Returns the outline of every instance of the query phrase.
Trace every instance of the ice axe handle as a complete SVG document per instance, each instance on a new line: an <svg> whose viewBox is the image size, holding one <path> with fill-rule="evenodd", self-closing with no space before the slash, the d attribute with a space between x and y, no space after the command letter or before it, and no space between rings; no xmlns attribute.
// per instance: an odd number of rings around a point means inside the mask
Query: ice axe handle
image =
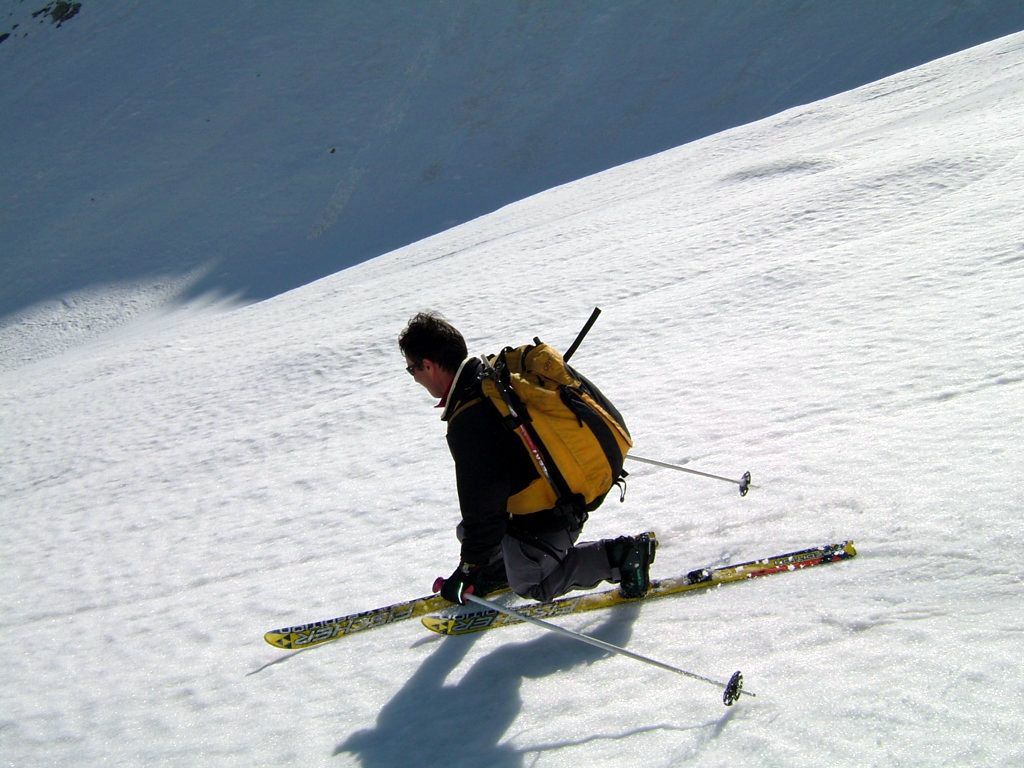
<svg viewBox="0 0 1024 768"><path fill-rule="evenodd" d="M563 361L568 362L582 342L589 331L596 321L602 311L596 306L588 320L566 352L563 356Z"/></svg>

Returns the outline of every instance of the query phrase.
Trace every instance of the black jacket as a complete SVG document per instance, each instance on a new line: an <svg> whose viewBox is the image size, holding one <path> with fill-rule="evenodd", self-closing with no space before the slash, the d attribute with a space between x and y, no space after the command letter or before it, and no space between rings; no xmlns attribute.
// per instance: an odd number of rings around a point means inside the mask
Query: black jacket
<svg viewBox="0 0 1024 768"><path fill-rule="evenodd" d="M469 358L463 364L450 390L442 417L448 424L447 441L455 464L457 486L464 530L461 552L462 561L474 564L486 564L500 545L509 523L507 508L508 498L526 487L539 476L520 438L503 425L498 411L482 393L479 377L482 362L477 358Z"/></svg>

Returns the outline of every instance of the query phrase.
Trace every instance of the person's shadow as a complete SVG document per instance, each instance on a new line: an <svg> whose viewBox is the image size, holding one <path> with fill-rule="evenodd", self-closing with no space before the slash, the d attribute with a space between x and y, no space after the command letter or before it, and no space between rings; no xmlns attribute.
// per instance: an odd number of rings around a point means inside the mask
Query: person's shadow
<svg viewBox="0 0 1024 768"><path fill-rule="evenodd" d="M481 635L444 638L433 653L380 712L374 727L354 733L336 746L333 755L354 754L364 768L393 768L409 766L487 766L491 768L519 768L523 763L523 753L499 742L523 707L519 688L524 679L541 677L591 663L612 655L607 651L549 633L527 642L515 642L515 633L544 632L531 626L496 630L507 634L510 643L477 661L456 684L444 683ZM635 605L625 605L608 612L606 619L590 635L621 647L628 642L639 607Z"/></svg>

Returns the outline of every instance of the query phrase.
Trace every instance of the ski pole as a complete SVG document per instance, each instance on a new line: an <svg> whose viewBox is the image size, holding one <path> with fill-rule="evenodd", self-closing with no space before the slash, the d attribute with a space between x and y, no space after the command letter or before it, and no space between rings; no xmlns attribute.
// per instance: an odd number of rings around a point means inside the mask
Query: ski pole
<svg viewBox="0 0 1024 768"><path fill-rule="evenodd" d="M522 621L534 624L547 630L616 654L622 655L686 677L707 683L724 689L723 702L726 706L731 706L742 694L753 696L757 695L742 689L743 679L741 671L736 671L726 683L684 670L628 650L585 634L575 632L554 624L526 615L488 600L476 596L471 593L464 593L464 598L488 609L507 614Z"/></svg>
<svg viewBox="0 0 1024 768"><path fill-rule="evenodd" d="M657 466L704 477L719 480L738 485L741 496L745 496L748 492L751 486L751 476L749 472L745 472L739 480L732 479L691 469L681 466L647 458L630 453L624 458L651 465Z"/></svg>
<svg viewBox="0 0 1024 768"><path fill-rule="evenodd" d="M738 485L741 496L745 496L750 488L751 477L749 472L745 472L740 480L736 480L687 468L681 466L649 459L631 454L627 454L625 458L652 465L671 469L704 477L723 481ZM590 317L564 355L563 360L567 363L580 345L587 334L596 321L601 312L600 308L595 307ZM540 339L535 339L536 344L540 343Z"/></svg>

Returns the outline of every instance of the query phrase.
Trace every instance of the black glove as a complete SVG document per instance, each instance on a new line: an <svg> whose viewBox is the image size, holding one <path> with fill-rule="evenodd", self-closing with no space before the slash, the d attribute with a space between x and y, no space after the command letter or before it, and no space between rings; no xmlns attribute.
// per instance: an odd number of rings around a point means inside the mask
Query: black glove
<svg viewBox="0 0 1024 768"><path fill-rule="evenodd" d="M434 591L439 592L442 597L450 602L461 604L466 604L465 595L474 592L481 570L479 566L464 563L460 563L451 576L446 579L439 578L434 584Z"/></svg>

